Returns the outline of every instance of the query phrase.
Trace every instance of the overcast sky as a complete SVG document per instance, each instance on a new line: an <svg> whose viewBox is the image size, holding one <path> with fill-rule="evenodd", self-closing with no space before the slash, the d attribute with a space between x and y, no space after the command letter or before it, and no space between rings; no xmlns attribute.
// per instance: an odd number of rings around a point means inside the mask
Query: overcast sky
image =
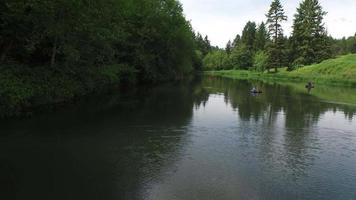
<svg viewBox="0 0 356 200"><path fill-rule="evenodd" d="M248 20L255 21L258 23L265 21L265 16L272 0L179 0L183 4L184 12L188 20L190 20L195 31L202 33L204 35L208 35L212 45L217 45L224 48L228 40L233 40L236 35L241 33L244 26ZM323 7L328 13L325 19L326 26L329 34L336 38L340 38L344 36L353 36L356 32L356 0L320 0ZM300 0L281 0L289 20L284 25L285 34L290 34L293 21L293 17L300 2Z"/></svg>

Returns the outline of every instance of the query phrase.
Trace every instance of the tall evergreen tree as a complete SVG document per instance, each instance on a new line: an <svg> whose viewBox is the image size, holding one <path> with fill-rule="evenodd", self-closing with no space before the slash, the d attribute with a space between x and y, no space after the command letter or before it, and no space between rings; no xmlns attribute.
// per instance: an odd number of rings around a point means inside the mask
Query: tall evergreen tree
<svg viewBox="0 0 356 200"><path fill-rule="evenodd" d="M324 17L327 13L323 11L322 7L318 0L305 0L299 4L299 8L297 8L297 13L295 16L293 27L292 38L293 54L295 55L294 62L297 65L305 65L320 62L325 59L329 58L331 55L330 48L330 44L325 27L323 21Z"/></svg>
<svg viewBox="0 0 356 200"><path fill-rule="evenodd" d="M229 40L227 44L225 49L227 54L230 54L232 50L233 46L232 48L232 44L230 40Z"/></svg>
<svg viewBox="0 0 356 200"><path fill-rule="evenodd" d="M212 48L210 42L207 35L203 39L203 36L199 33L197 33L196 37L195 41L196 39L196 45L198 49L203 55L204 56L205 56L210 52Z"/></svg>
<svg viewBox="0 0 356 200"><path fill-rule="evenodd" d="M269 34L273 40L274 43L277 43L278 38L282 35L283 35L283 29L281 24L283 21L287 21L287 16L286 16L282 5L280 1L281 0L273 0L273 1L271 4L270 9L267 15L266 14L267 19L268 31Z"/></svg>
<svg viewBox="0 0 356 200"><path fill-rule="evenodd" d="M264 22L263 22L258 26L256 34L255 46L255 48L257 51L261 50L265 50L265 47L267 43L269 38L268 33L266 26Z"/></svg>
<svg viewBox="0 0 356 200"><path fill-rule="evenodd" d="M283 37L283 29L281 24L282 22L287 20L287 16L286 16L282 5L279 0L274 0L271 4L270 9L267 15L266 16L267 18L268 32L272 39L272 43L268 45L269 63L268 71L271 67L274 67L276 72L277 72L277 68L282 66L283 64L284 52L283 47L283 42L281 41Z"/></svg>
<svg viewBox="0 0 356 200"><path fill-rule="evenodd" d="M243 30L241 40L244 45L245 45L248 50L253 51L254 51L256 35L256 23L254 22L248 21Z"/></svg>
<svg viewBox="0 0 356 200"><path fill-rule="evenodd" d="M208 38L207 34L204 39L205 48L209 53L212 49L212 47L209 39Z"/></svg>
<svg viewBox="0 0 356 200"><path fill-rule="evenodd" d="M237 34L232 44L233 49L237 48L241 43L241 36L238 34Z"/></svg>

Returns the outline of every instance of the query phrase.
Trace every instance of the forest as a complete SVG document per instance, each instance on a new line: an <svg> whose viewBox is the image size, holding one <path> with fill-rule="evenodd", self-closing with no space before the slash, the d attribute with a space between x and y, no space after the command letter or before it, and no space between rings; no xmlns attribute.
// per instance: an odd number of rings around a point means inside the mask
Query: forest
<svg viewBox="0 0 356 200"><path fill-rule="evenodd" d="M203 38L200 34L195 34L189 22L184 18L182 5L177 0L104 0L100 1L86 0L1 0L0 6L0 113L15 115L30 107L46 104L58 103L91 93L100 91L117 84L137 82L150 83L179 79L196 71L200 71L202 66L202 59L210 50L210 46L206 46L207 37Z"/></svg>
<svg viewBox="0 0 356 200"><path fill-rule="evenodd" d="M318 0L302 0L293 19L293 30L290 36L284 35L283 24L288 19L280 0L273 0L266 16L266 21L258 23L251 21L247 22L241 34L237 34L234 40L228 42L225 49L218 49L211 51L204 59L204 70L225 70L236 69L256 71L261 72L273 70L275 73L280 68L287 68L289 72L308 65L317 64L328 59L341 55L356 53L356 34L348 38L336 39L328 35L324 21L324 18L327 13L322 7Z"/></svg>

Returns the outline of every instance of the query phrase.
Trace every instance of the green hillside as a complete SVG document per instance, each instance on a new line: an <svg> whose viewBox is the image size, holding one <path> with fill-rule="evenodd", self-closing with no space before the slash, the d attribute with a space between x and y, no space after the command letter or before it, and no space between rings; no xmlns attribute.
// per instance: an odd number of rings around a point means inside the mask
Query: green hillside
<svg viewBox="0 0 356 200"><path fill-rule="evenodd" d="M323 61L322 63L308 66L299 69L295 71L291 72L291 75L300 76L316 76L314 77L322 76L326 78L349 79L356 79L356 54L348 54L350 55L341 56L335 59L331 59Z"/></svg>
<svg viewBox="0 0 356 200"><path fill-rule="evenodd" d="M294 71L290 72L286 71L286 69L280 69L278 73L261 73L252 71L244 70L233 70L211 71L206 73L211 75L220 76L238 79L250 79L271 81L286 82L303 82L312 81L316 83L320 83L328 85L343 85L356 86L356 54L349 54L333 59L326 60L319 64L312 65L303 67Z"/></svg>

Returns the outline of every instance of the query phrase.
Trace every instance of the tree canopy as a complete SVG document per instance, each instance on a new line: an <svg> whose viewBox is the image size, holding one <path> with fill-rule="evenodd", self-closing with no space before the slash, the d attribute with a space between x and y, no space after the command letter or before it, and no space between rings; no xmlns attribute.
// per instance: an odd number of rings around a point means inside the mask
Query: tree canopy
<svg viewBox="0 0 356 200"><path fill-rule="evenodd" d="M184 18L182 6L177 0L102 0L98 1L88 0L1 0L0 5L0 107L1 113L16 114L29 107L66 101L94 92L105 90L120 83L145 82L154 82L179 79L201 69L203 56L210 52L210 44L207 37L203 38L195 35L189 22Z"/></svg>
<svg viewBox="0 0 356 200"><path fill-rule="evenodd" d="M84 65L91 66L99 66L116 64L125 65L138 73L140 79L151 81L175 77L193 70L193 59L196 47L195 37L190 24L184 17L182 6L177 0L104 0L100 1L84 0L70 0L42 1L32 0L28 1L12 0L3 0L0 4L0 56L0 63L15 63L30 67L39 66L47 66L59 70L65 65L80 73Z"/></svg>

